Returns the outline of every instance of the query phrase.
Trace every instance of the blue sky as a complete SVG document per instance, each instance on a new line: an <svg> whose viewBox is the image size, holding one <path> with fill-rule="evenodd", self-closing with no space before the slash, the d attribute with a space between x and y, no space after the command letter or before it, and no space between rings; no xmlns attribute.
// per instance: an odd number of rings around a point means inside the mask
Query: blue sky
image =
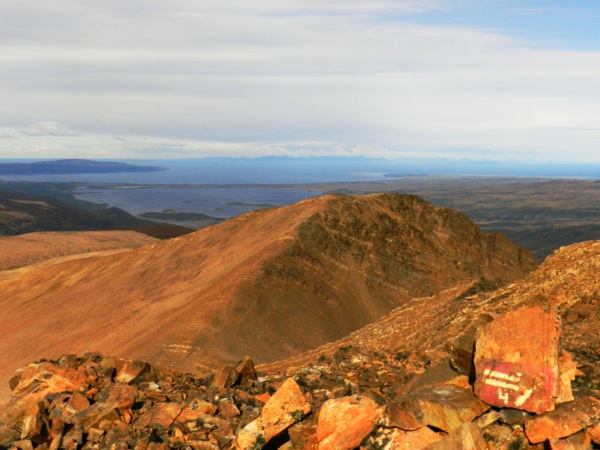
<svg viewBox="0 0 600 450"><path fill-rule="evenodd" d="M253 2L238 0L96 0L11 0L0 3L0 158L162 158L271 155L466 158L477 160L511 160L600 162L600 1L350 0L264 0Z"/></svg>

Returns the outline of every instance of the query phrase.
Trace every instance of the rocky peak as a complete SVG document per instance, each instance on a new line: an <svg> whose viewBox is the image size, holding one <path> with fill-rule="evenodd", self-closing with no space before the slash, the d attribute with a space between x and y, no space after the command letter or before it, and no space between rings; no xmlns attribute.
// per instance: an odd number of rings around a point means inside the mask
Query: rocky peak
<svg viewBox="0 0 600 450"><path fill-rule="evenodd" d="M253 212L179 238L158 242L126 253L62 262L0 281L0 307L10 319L0 343L0 352L5 358L5 368L0 368L0 376L37 357L58 357L61 353L95 350L192 370L200 363L213 367L237 361L240 354L250 354L260 363L279 360L338 339L379 318L416 297L429 296L468 280L485 280L498 285L524 276L536 266L533 256L497 235L484 233L466 217L449 209L437 208L416 196L384 194L361 196L330 195L306 200L294 205Z"/></svg>

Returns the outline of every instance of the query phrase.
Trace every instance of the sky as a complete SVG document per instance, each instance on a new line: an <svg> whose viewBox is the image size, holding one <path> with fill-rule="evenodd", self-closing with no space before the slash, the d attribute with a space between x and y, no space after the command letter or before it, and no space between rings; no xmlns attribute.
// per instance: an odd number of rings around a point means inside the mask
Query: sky
<svg viewBox="0 0 600 450"><path fill-rule="evenodd" d="M0 2L0 158L56 158L129 159L186 158L217 156L346 156L600 163L600 1L596 0L255 0L7 0Z"/></svg>

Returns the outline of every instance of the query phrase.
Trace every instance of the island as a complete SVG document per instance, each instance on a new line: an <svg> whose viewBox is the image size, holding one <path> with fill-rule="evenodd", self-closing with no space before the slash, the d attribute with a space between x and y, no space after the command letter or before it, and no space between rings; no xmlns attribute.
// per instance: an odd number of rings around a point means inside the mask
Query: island
<svg viewBox="0 0 600 450"><path fill-rule="evenodd" d="M60 159L62 160L43 161L39 161L28 163L0 163L0 175L9 175L13 176L26 175L44 175L67 174L119 173L159 172L169 170L165 168L152 166L142 166L124 163L105 161L98 161L83 159Z"/></svg>

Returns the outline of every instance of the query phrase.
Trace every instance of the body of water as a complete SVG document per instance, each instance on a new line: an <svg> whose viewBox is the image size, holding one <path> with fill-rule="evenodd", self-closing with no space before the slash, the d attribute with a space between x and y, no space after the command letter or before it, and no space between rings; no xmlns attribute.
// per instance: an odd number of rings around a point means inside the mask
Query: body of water
<svg viewBox="0 0 600 450"><path fill-rule="evenodd" d="M394 161L369 158L308 158L267 157L263 158L214 158L179 160L118 160L132 164L165 167L166 171L142 173L47 175L27 176L1 176L7 180L73 182L90 183L89 187L78 189L77 198L118 207L132 214L161 211L171 209L181 212L196 212L215 217L226 218L269 205L283 205L292 203L321 193L285 186L274 187L264 185L329 182L378 181L389 179L389 175L420 174L476 175L544 177L564 178L569 177L600 179L600 166L587 164L551 164L456 160L437 160L415 159ZM118 184L128 183L139 186L106 186L111 183ZM203 185L189 188L175 185ZM20 162L17 160L0 160L0 162Z"/></svg>

